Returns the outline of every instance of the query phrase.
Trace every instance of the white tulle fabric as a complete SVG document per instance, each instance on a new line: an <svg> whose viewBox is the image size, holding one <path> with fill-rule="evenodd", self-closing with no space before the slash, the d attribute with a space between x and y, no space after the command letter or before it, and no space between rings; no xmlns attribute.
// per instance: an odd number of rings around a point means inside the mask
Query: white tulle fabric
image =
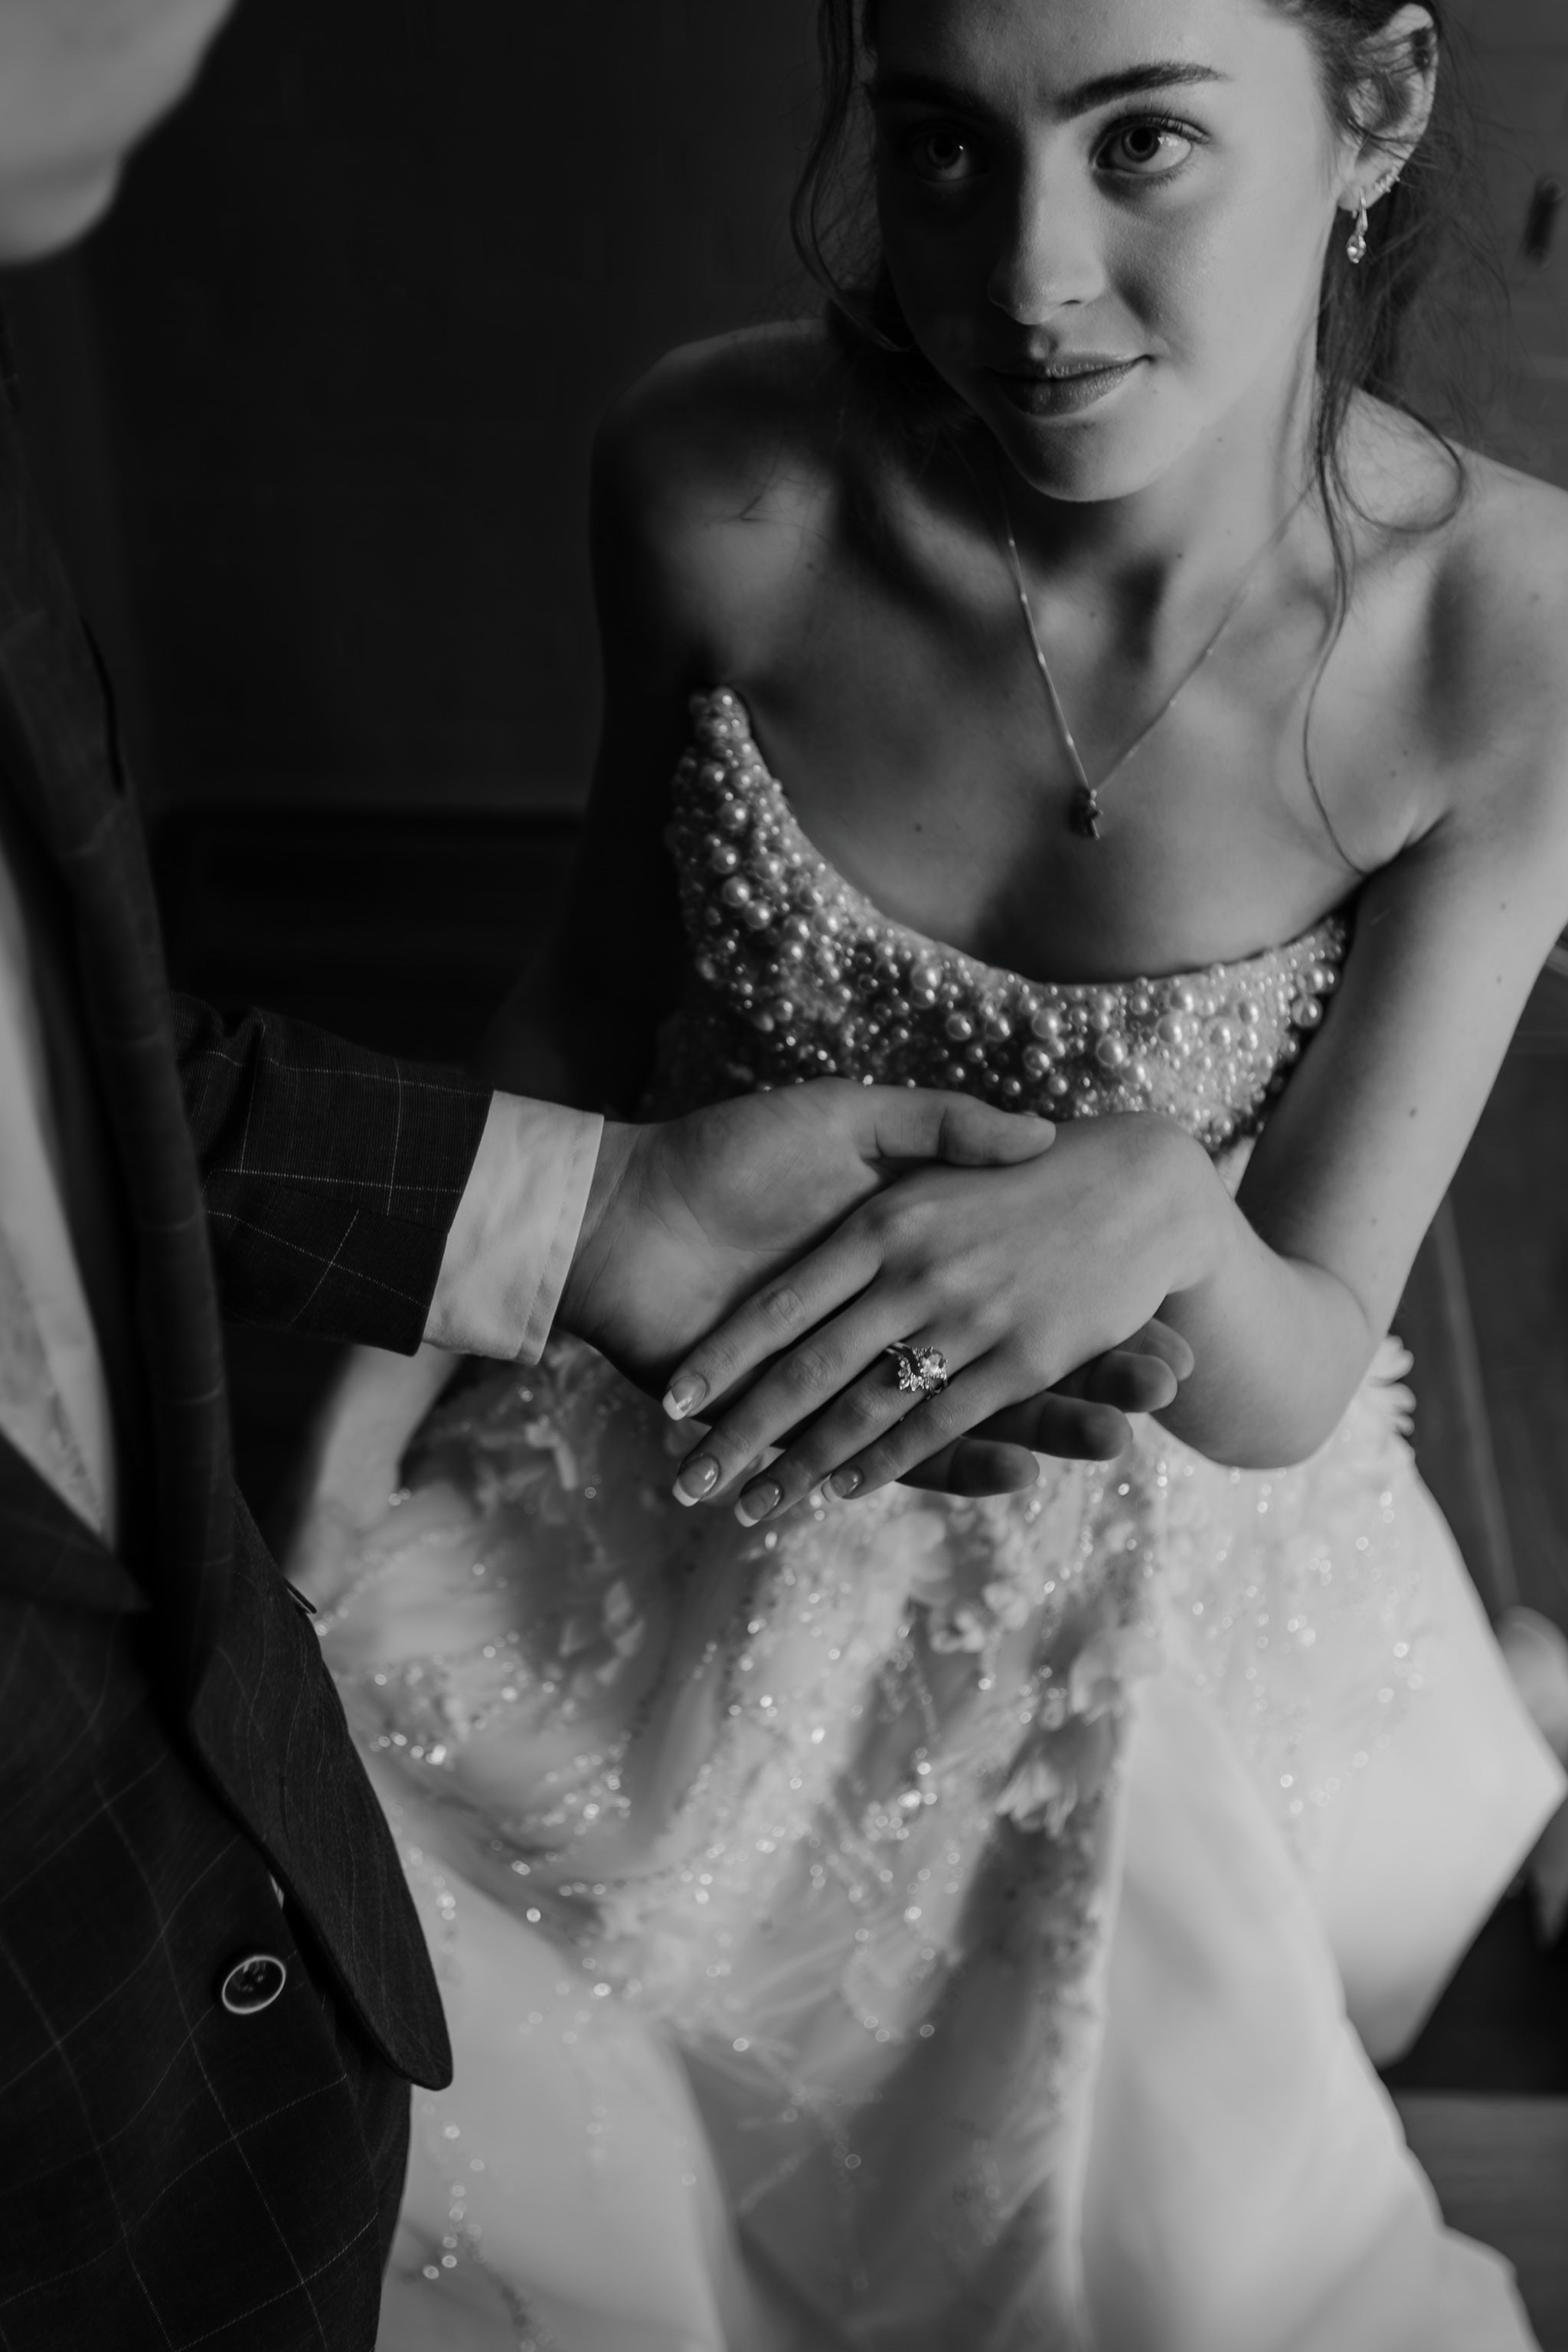
<svg viewBox="0 0 1568 2352"><path fill-rule="evenodd" d="M458 2068L449 2092L416 2095L415 2156L380 2335L382 2352L1514 2352L1532 2340L1501 2260L1446 2232L1369 2061L1405 2041L1562 1792L1562 1775L1523 1715L1403 1437L1405 1360L1391 1343L1320 1455L1273 1476L1219 1469L1149 1426L1112 1465L1048 1464L1031 1496L966 1504L894 1488L859 1504L813 1504L768 1531L670 1501L671 1450L660 1414L585 1348L557 1342L538 1369L476 1379L432 1417L322 1635L399 1842L444 1983ZM676 849L709 972L668 1064L689 1092L703 1035L721 1027L725 965L703 911L733 864L696 878L704 836ZM700 788L781 814L730 698ZM967 972L947 951L931 1003L893 1008L904 1058L925 1017L949 1054ZM861 919L884 966L891 931L805 864L842 973ZM1224 1141L1223 1055L1193 1072L1194 1117ZM1261 1116L1256 1018L1230 1116L1241 1129ZM1118 1059L1082 1051L1073 1112L1093 1114L1093 1070L1125 1087ZM1305 1020L1298 979L1279 994L1279 1055ZM1268 957L1246 982L1268 1021ZM997 974L972 968L994 1023Z"/></svg>

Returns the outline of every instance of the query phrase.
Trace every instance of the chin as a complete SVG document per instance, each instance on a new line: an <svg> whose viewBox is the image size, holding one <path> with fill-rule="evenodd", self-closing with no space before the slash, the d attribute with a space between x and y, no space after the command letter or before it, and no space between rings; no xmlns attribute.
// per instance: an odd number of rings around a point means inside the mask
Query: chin
<svg viewBox="0 0 1568 2352"><path fill-rule="evenodd" d="M1145 489L1165 473L1181 454L1165 434L1156 435L1132 420L1038 424L992 400L979 414L1007 460L1027 485L1043 495L1068 503L1097 503L1129 498Z"/></svg>

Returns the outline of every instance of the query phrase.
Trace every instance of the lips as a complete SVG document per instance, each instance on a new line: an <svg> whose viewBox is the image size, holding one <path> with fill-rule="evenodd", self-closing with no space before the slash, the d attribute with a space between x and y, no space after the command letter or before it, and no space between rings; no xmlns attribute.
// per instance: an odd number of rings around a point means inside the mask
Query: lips
<svg viewBox="0 0 1568 2352"><path fill-rule="evenodd" d="M1073 414L1093 405L1126 381L1142 363L1141 357L1121 358L1107 354L1092 353L1079 355L1061 355L1047 362L1029 362L1011 368L991 368L988 372L1010 404L1028 415L1046 417Z"/></svg>

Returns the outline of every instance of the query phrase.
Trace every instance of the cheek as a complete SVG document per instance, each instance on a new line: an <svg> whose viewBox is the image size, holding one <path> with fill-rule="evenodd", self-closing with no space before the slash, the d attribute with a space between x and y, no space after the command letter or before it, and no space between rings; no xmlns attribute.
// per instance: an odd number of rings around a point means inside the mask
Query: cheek
<svg viewBox="0 0 1568 2352"><path fill-rule="evenodd" d="M1129 238L1122 266L1115 270L1121 298L1176 365L1199 376L1220 371L1230 376L1267 362L1285 341L1294 344L1316 309L1321 268L1324 207L1321 194L1287 192L1279 181L1237 202L1232 197L1177 224L1158 238Z"/></svg>

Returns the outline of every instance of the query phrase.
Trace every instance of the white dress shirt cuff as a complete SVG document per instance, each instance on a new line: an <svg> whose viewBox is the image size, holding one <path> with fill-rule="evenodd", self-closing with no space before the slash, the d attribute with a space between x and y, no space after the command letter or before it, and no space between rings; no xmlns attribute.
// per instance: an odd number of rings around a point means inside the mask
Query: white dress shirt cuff
<svg viewBox="0 0 1568 2352"><path fill-rule="evenodd" d="M425 1333L426 1340L446 1349L508 1360L537 1361L550 1333L577 1243L605 1122L600 1117L498 1092L492 1098L476 1160L449 1233Z"/></svg>

